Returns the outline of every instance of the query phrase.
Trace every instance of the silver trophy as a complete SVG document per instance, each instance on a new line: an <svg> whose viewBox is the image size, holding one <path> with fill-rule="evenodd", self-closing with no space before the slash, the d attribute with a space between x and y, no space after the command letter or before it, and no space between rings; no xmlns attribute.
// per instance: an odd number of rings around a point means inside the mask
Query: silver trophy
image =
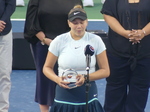
<svg viewBox="0 0 150 112"><path fill-rule="evenodd" d="M69 89L77 87L75 83L76 83L77 79L77 77L78 73L73 69L67 69L63 72L62 76L64 77L64 81L69 82L71 82L67 85L71 88Z"/></svg>

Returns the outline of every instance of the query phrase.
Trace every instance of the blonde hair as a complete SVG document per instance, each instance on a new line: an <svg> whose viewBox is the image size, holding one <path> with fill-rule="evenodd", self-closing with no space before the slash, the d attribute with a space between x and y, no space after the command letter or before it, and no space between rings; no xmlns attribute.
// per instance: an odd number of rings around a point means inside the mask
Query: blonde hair
<svg viewBox="0 0 150 112"><path fill-rule="evenodd" d="M75 11L81 11L86 14L86 13L82 6L80 5L75 5L70 11L68 15Z"/></svg>

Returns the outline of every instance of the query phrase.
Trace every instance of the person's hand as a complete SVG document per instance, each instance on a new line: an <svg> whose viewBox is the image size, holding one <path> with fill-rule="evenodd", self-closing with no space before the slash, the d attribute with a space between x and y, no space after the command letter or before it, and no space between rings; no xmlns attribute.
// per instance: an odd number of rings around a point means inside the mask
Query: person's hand
<svg viewBox="0 0 150 112"><path fill-rule="evenodd" d="M44 43L49 46L52 41L51 39L47 38L45 38L45 42Z"/></svg>
<svg viewBox="0 0 150 112"><path fill-rule="evenodd" d="M77 75L77 80L76 85L78 86L82 86L84 84L85 80L84 75L79 75L81 74Z"/></svg>
<svg viewBox="0 0 150 112"><path fill-rule="evenodd" d="M64 81L64 77L58 77L56 83L57 81L57 84L61 87L68 89L69 89L68 84L71 82L68 82Z"/></svg>
<svg viewBox="0 0 150 112"><path fill-rule="evenodd" d="M135 44L140 43L140 41L144 38L145 34L144 34L143 30L132 30L132 33L130 35L129 41L133 43L131 44Z"/></svg>
<svg viewBox="0 0 150 112"><path fill-rule="evenodd" d="M36 35L36 37L40 40L42 45L48 45L49 46L52 40L46 37L46 36L43 31L39 31Z"/></svg>
<svg viewBox="0 0 150 112"><path fill-rule="evenodd" d="M0 31L1 33L4 29L6 24L5 22L0 20Z"/></svg>
<svg viewBox="0 0 150 112"><path fill-rule="evenodd" d="M126 38L127 39L129 39L132 35L132 31L130 30L124 30L122 36Z"/></svg>

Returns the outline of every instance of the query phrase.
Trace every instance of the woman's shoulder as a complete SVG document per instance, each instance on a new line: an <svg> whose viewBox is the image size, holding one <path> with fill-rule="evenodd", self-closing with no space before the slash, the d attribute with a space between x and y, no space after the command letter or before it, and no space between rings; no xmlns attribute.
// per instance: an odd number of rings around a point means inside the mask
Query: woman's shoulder
<svg viewBox="0 0 150 112"><path fill-rule="evenodd" d="M56 37L55 39L54 37L54 41L61 42L67 41L69 36L69 32L65 32L67 33L63 33L57 36Z"/></svg>
<svg viewBox="0 0 150 112"><path fill-rule="evenodd" d="M90 32L86 32L88 37L94 39L94 38L97 39L102 38L100 36L94 33Z"/></svg>
<svg viewBox="0 0 150 112"><path fill-rule="evenodd" d="M91 40L89 41L96 43L94 44L98 43L96 44L103 43L103 41L101 37L101 36L98 35L90 32L87 32L88 40Z"/></svg>
<svg viewBox="0 0 150 112"><path fill-rule="evenodd" d="M67 33L63 33L57 36L56 38L59 39L64 39L68 37L69 36L69 32L65 32Z"/></svg>

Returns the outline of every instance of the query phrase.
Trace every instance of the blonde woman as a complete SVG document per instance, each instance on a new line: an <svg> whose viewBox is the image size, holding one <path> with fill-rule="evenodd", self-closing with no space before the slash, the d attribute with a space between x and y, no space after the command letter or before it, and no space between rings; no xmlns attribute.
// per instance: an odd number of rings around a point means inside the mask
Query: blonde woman
<svg viewBox="0 0 150 112"><path fill-rule="evenodd" d="M93 56L91 56L91 61L89 73L89 77L90 85L88 103L88 112L104 112L102 107L97 97L98 97L97 88L95 81L109 76L109 68L107 59L106 54L106 49L104 44L101 38L98 36L91 33L86 32L86 28L88 24L87 16L85 11L84 11L80 5L77 5L69 12L68 17L68 24L71 29L69 32L60 35L55 38L52 42L49 48L49 50L43 70L44 74L51 80L57 83L55 96L54 103L51 108L50 112L85 112L86 104L86 94L85 79L84 74L87 74L86 69L86 57L84 53L85 48L87 45L91 45L90 50L94 50ZM76 71L78 75L74 78L78 81L75 84L75 88L71 89L70 85L71 81L67 82L65 77L63 75L67 69L72 69ZM55 64L58 59L59 70L59 74L55 74L53 69ZM100 69L99 68L96 72L95 69L96 59Z"/></svg>

